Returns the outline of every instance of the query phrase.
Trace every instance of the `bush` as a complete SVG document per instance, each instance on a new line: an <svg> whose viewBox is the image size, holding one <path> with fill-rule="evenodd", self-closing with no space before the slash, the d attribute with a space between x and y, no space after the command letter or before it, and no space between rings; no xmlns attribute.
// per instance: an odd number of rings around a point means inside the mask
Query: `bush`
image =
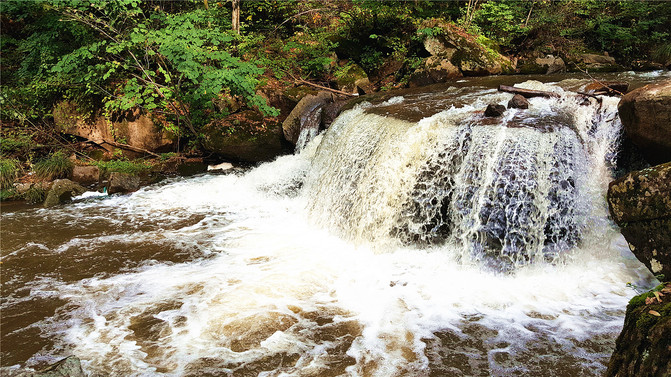
<svg viewBox="0 0 671 377"><path fill-rule="evenodd" d="M66 178L72 171L74 167L74 163L60 150L49 157L34 164L33 169L34 172L38 178L50 180L60 178Z"/></svg>
<svg viewBox="0 0 671 377"><path fill-rule="evenodd" d="M21 169L19 161L15 159L4 158L0 158L0 189L6 189L11 188L15 180L16 180Z"/></svg>

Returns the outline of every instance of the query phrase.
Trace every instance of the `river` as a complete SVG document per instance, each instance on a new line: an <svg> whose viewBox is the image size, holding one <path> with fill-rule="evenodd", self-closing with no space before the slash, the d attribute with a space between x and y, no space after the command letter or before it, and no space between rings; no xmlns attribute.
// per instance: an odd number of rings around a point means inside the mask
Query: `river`
<svg viewBox="0 0 671 377"><path fill-rule="evenodd" d="M242 172L171 179L130 194L88 198L50 209L2 204L2 371L9 372L20 365L38 368L70 354L78 355L90 376L514 376L600 376L604 371L623 323L625 307L632 295L655 284L654 278L632 254L607 213L605 193L613 175L621 130L614 97L582 104L571 92L590 81L566 75L535 77L513 76L464 80L458 83L392 94L374 103L363 103L341 115L327 131L306 144L302 151ZM559 99L533 98L529 110L508 110L500 120L483 119L480 113L489 102L506 103L512 95L494 90L498 83L517 83L528 88L556 91ZM668 72L604 74L601 79L625 79L637 86L669 76Z"/></svg>

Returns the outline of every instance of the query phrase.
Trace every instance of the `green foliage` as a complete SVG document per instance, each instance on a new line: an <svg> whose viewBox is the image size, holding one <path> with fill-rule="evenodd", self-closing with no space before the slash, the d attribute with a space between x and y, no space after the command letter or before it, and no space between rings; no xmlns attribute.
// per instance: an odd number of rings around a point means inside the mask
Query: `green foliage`
<svg viewBox="0 0 671 377"><path fill-rule="evenodd" d="M38 178L49 180L61 178L66 178L72 171L74 167L74 163L61 151L57 151L48 157L37 162L33 166L33 170Z"/></svg>
<svg viewBox="0 0 671 377"><path fill-rule="evenodd" d="M495 40L500 44L506 46L512 46L515 40L525 35L529 32L530 28L524 25L525 19L532 3L528 2L509 0L503 0L499 1L491 1L483 3L474 15L474 21L482 32L486 36Z"/></svg>
<svg viewBox="0 0 671 377"><path fill-rule="evenodd" d="M133 175L137 175L150 170L152 166L143 162L139 161L115 160L110 161L104 161L96 162L95 165L99 167L102 175L108 175L109 173L116 172L124 173Z"/></svg>
<svg viewBox="0 0 671 377"><path fill-rule="evenodd" d="M12 187L19 174L21 170L21 166L19 161L15 159L4 158L0 158L0 189L7 189Z"/></svg>
<svg viewBox="0 0 671 377"><path fill-rule="evenodd" d="M0 138L0 152L6 156L20 156L25 155L32 149L40 146L33 141L33 134L23 129L9 129L7 130L3 129Z"/></svg>
<svg viewBox="0 0 671 377"><path fill-rule="evenodd" d="M655 49L652 56L655 61L662 64L667 65L671 65L671 43L663 44Z"/></svg>

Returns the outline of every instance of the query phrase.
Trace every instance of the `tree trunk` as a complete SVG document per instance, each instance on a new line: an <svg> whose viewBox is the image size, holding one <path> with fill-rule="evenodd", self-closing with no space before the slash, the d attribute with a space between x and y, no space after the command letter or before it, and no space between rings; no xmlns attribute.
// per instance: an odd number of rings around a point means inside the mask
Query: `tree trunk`
<svg viewBox="0 0 671 377"><path fill-rule="evenodd" d="M232 30L233 30L238 34L240 34L240 0L232 0Z"/></svg>

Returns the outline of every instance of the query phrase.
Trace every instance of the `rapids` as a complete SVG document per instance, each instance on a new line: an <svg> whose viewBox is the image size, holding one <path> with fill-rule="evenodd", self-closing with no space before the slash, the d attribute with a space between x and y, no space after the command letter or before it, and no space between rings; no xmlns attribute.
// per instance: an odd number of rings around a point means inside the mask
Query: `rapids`
<svg viewBox="0 0 671 377"><path fill-rule="evenodd" d="M564 90L580 85L572 80L551 85L528 80L522 86L558 92L560 99L532 99L529 111L510 110L498 121L483 120L480 112L489 102L506 103L512 95L477 86L398 96L378 103L363 103L341 115L326 133L313 137L297 155L283 156L245 172L174 179L129 194L87 198L53 209L33 208L2 212L2 366L5 373L21 365L37 367L75 353L91 376L382 376L511 375L598 376L604 371L623 321L626 304L637 290L654 284L654 279L634 257L608 215L604 195L612 175L620 131L615 98L583 106Z"/></svg>

